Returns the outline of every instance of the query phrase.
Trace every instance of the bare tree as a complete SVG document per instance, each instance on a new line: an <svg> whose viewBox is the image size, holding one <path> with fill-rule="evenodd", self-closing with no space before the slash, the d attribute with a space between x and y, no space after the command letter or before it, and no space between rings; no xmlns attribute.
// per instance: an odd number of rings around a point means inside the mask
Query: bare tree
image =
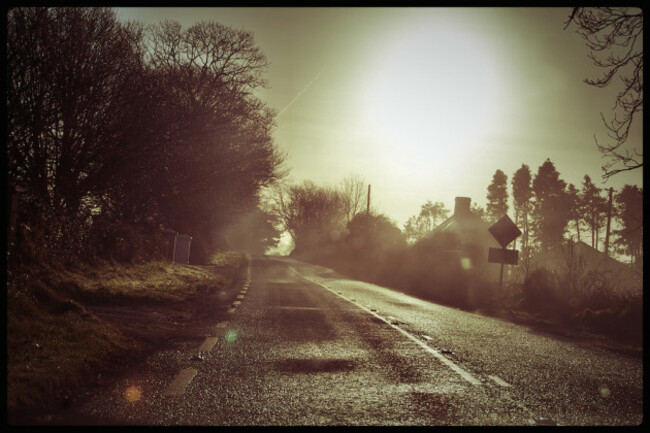
<svg viewBox="0 0 650 433"><path fill-rule="evenodd" d="M343 210L346 215L346 224L350 222L355 216L358 213L364 209L367 203L366 186L364 179L357 174L350 174L343 179L339 188L342 196L343 204L342 202Z"/></svg>
<svg viewBox="0 0 650 433"><path fill-rule="evenodd" d="M311 251L343 237L345 229L345 217L342 195L337 189L319 186L310 181L305 181L301 184L283 184L277 183L266 190L265 209L277 217L281 224L283 230L287 231L293 239L295 247L294 252L302 252Z"/></svg>
<svg viewBox="0 0 650 433"><path fill-rule="evenodd" d="M576 24L578 33L584 37L591 52L589 56L597 67L605 70L601 77L594 79L584 79L587 84L602 88L610 85L615 76L619 76L623 85L616 98L613 108L613 117L609 122L601 112L601 117L609 132L608 135L614 142L609 144L595 142L599 150L607 160L602 167L604 180L623 171L634 170L643 166L643 155L634 142L631 149L624 145L628 139L631 126L636 115L643 112L643 11L637 8L591 8L575 7L565 25L565 29L572 23Z"/></svg>
<svg viewBox="0 0 650 433"><path fill-rule="evenodd" d="M10 174L29 191L28 200L34 207L36 219L48 233L49 247L78 238L79 225L88 217L89 198L101 196L115 177L130 173L132 161L142 156L160 136L159 122L152 114L155 97L141 60L141 29L136 25L121 25L112 10L101 8L14 8L8 12L7 51L8 168Z"/></svg>
<svg viewBox="0 0 650 433"><path fill-rule="evenodd" d="M409 217L404 226L404 234L408 242L412 244L424 238L431 233L434 228L447 217L449 210L445 208L444 203L438 201L434 203L429 200L424 204L422 205L419 214Z"/></svg>

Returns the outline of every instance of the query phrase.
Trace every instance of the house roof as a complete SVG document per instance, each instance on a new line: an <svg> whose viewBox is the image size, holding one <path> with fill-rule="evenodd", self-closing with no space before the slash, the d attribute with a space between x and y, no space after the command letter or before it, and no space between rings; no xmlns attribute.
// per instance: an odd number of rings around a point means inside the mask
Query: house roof
<svg viewBox="0 0 650 433"><path fill-rule="evenodd" d="M530 267L533 269L542 267L552 271L562 272L568 268L569 264L573 264L582 268L584 274L595 273L609 277L619 288L623 289L640 290L642 287L642 274L636 271L629 266L606 255L602 252L592 247L581 241L577 242L569 241L561 245L556 246L546 251L540 252L530 257Z"/></svg>

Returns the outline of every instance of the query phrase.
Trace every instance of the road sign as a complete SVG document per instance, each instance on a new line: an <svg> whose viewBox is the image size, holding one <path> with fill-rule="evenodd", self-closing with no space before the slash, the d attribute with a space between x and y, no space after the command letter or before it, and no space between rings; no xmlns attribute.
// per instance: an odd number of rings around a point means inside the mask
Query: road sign
<svg viewBox="0 0 650 433"><path fill-rule="evenodd" d="M518 265L518 250L512 250L493 248L489 248L488 262L493 263L497 263L514 265Z"/></svg>
<svg viewBox="0 0 650 433"><path fill-rule="evenodd" d="M488 229L488 230L502 247L506 248L505 247L515 239L523 233L520 230L508 216L509 215L504 215L503 217Z"/></svg>

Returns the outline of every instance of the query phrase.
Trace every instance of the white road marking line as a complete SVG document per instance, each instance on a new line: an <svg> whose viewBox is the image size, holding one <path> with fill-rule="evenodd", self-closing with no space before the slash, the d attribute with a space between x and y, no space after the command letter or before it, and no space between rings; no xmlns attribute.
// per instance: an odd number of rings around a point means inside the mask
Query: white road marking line
<svg viewBox="0 0 650 433"><path fill-rule="evenodd" d="M207 352L211 351L213 347L214 347L218 340L218 337L207 337L197 351L202 352Z"/></svg>
<svg viewBox="0 0 650 433"><path fill-rule="evenodd" d="M164 393L165 396L180 395L184 393L187 386L193 379L197 375L197 370L193 368L188 368L181 370L167 388Z"/></svg>
<svg viewBox="0 0 650 433"><path fill-rule="evenodd" d="M506 382L502 379L497 376L492 375L488 375L489 378L499 385L503 387L511 387L512 385Z"/></svg>
<svg viewBox="0 0 650 433"><path fill-rule="evenodd" d="M423 339L424 338L430 341L433 340L432 337L431 337L427 335L423 335Z"/></svg>
<svg viewBox="0 0 650 433"><path fill-rule="evenodd" d="M223 322L219 322L216 326L216 328L225 328L227 326L228 322L222 321Z"/></svg>
<svg viewBox="0 0 650 433"><path fill-rule="evenodd" d="M236 308L234 307L232 307L226 311L229 313L234 313L236 310Z"/></svg>
<svg viewBox="0 0 650 433"><path fill-rule="evenodd" d="M241 294L237 296L237 299L242 299L245 297L243 296L245 295Z"/></svg>
<svg viewBox="0 0 650 433"><path fill-rule="evenodd" d="M232 304L233 306L240 305L241 303L241 301L234 301Z"/></svg>
<svg viewBox="0 0 650 433"><path fill-rule="evenodd" d="M481 382L468 372L457 365L434 349L433 349L416 337L398 326L394 325L389 321L361 305L355 303L353 304L381 320L389 325L420 346L426 351L434 356L444 364L459 375L464 379L473 385L481 385ZM340 297L349 301L349 299L326 286L305 277L292 267L288 267L300 276L319 285Z"/></svg>

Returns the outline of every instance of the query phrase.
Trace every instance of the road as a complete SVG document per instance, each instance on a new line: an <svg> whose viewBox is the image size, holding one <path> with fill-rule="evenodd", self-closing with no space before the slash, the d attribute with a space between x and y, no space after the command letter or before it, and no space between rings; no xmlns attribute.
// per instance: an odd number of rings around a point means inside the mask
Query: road
<svg viewBox="0 0 650 433"><path fill-rule="evenodd" d="M584 425L639 425L642 421L643 359L548 337L519 325L431 303L367 283L347 279L328 269L286 258L252 259L250 281L237 293L226 315L216 316L213 330L201 341L189 341L158 352L106 390L88 397L76 411L99 424L194 425L526 425L537 424Z"/></svg>

